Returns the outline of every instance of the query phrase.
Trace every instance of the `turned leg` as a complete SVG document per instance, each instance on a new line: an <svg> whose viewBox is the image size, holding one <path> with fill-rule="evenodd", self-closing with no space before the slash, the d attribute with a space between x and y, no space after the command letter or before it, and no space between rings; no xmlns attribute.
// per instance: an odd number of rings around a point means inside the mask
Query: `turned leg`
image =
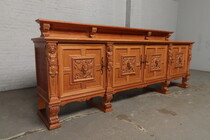
<svg viewBox="0 0 210 140"><path fill-rule="evenodd" d="M105 112L109 112L112 111L112 107L111 103L110 103L113 97L112 93L106 93L106 94L103 98L102 104L103 108L104 113Z"/></svg>
<svg viewBox="0 0 210 140"><path fill-rule="evenodd" d="M169 92L168 85L169 87L170 81L171 80L166 80L168 81L162 82L161 93L166 94L170 93Z"/></svg>

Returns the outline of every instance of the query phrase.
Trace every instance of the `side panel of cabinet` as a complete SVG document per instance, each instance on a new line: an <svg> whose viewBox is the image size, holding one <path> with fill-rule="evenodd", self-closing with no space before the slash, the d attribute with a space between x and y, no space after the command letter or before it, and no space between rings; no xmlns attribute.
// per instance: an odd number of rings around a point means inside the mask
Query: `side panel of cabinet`
<svg viewBox="0 0 210 140"><path fill-rule="evenodd" d="M146 82L157 79L166 77L166 73L167 69L166 67L167 61L167 50L168 46L166 45L147 45L149 46L145 46L145 57L146 63L144 69L144 82Z"/></svg>
<svg viewBox="0 0 210 140"><path fill-rule="evenodd" d="M143 59L143 45L114 45L113 58L113 85L114 87L133 83L142 82L143 79L142 74L142 67L140 63L142 60L140 59Z"/></svg>
<svg viewBox="0 0 210 140"><path fill-rule="evenodd" d="M188 46L186 45L176 45L172 46L172 60L170 65L171 65L170 71L170 75L173 76L185 73L187 72L187 64L188 60L187 62L188 54Z"/></svg>
<svg viewBox="0 0 210 140"><path fill-rule="evenodd" d="M104 90L105 84L104 86L105 75L104 68L101 67L104 60L104 45L100 44L63 44L59 45L59 78L60 96L73 95L82 94L80 93L95 91L100 90Z"/></svg>

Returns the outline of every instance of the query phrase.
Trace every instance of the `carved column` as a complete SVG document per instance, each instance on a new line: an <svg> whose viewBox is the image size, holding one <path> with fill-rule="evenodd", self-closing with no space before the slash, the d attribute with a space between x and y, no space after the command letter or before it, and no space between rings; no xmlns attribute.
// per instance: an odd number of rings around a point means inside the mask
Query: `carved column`
<svg viewBox="0 0 210 140"><path fill-rule="evenodd" d="M48 86L49 100L52 102L56 101L57 99L58 101L58 86L57 88L58 82L58 61L57 44L54 42L49 42L49 44L48 42L46 46L47 48L47 54L48 70Z"/></svg>
<svg viewBox="0 0 210 140"><path fill-rule="evenodd" d="M173 59L172 48L172 44L169 44L168 49L168 60L167 65L168 63L167 70L167 74L166 81L162 83L162 89L161 89L163 94L168 94L169 92L168 86L170 85L170 72L171 66Z"/></svg>
<svg viewBox="0 0 210 140"><path fill-rule="evenodd" d="M107 83L105 96L103 97L103 101L102 103L104 108L104 112L107 112L112 111L112 106L110 102L112 100L113 96L112 94L113 94L112 84L113 68L113 43L107 43L106 48L107 65L107 76L106 74Z"/></svg>
<svg viewBox="0 0 210 140"><path fill-rule="evenodd" d="M55 42L48 42L46 46L47 59L48 71L48 93L49 101L46 110L47 115L47 119L49 124L48 128L51 129L55 128L60 127L61 124L59 123L58 114L60 110L59 105L60 102L58 96L58 52L57 43Z"/></svg>
<svg viewBox="0 0 210 140"><path fill-rule="evenodd" d="M188 81L190 78L190 62L192 58L192 45L190 45L188 49L188 60L187 64L188 62L187 68L188 66L188 71L185 77L182 78L182 87L184 88L188 88L189 86Z"/></svg>

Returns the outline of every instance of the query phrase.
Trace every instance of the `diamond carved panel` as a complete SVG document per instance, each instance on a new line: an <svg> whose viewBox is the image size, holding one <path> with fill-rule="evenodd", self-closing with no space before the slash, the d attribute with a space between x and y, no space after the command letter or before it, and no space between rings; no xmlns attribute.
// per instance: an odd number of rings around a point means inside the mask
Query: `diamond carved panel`
<svg viewBox="0 0 210 140"><path fill-rule="evenodd" d="M151 60L150 63L151 61L150 67L150 71L157 71L161 70L161 54L157 55L153 55L151 56Z"/></svg>
<svg viewBox="0 0 210 140"><path fill-rule="evenodd" d="M135 74L136 64L136 56L122 56L121 59L121 74L124 75Z"/></svg>
<svg viewBox="0 0 210 140"><path fill-rule="evenodd" d="M72 58L73 62L72 64L73 76L73 82L78 82L90 80L94 80L94 58L92 57L74 57Z"/></svg>
<svg viewBox="0 0 210 140"><path fill-rule="evenodd" d="M177 53L175 56L175 67L178 68L185 66L184 65L184 54L182 53Z"/></svg>

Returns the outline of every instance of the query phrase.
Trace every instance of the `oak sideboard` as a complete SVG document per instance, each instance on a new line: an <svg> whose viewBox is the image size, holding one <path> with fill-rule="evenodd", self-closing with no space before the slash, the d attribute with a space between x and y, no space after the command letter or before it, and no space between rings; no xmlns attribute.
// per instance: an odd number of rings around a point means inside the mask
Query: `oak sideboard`
<svg viewBox="0 0 210 140"><path fill-rule="evenodd" d="M179 41L170 41L169 38L173 32L156 30L108 26L85 24L39 19L37 21L40 25L41 36L37 38L32 39L35 45L36 71L38 102L38 114L49 129L57 128L61 126L58 116L60 107L68 103L77 101L80 102L85 101L105 112L112 111L111 101L114 94L120 91L136 88L145 88L165 94L169 93L168 87L171 80L182 78L182 83L173 83L174 85L185 88L188 87L188 81L190 77L189 67L192 54L192 46L193 42ZM162 83L161 89L154 89L148 86L156 83ZM96 104L93 100L94 97L102 97L102 104Z"/></svg>

